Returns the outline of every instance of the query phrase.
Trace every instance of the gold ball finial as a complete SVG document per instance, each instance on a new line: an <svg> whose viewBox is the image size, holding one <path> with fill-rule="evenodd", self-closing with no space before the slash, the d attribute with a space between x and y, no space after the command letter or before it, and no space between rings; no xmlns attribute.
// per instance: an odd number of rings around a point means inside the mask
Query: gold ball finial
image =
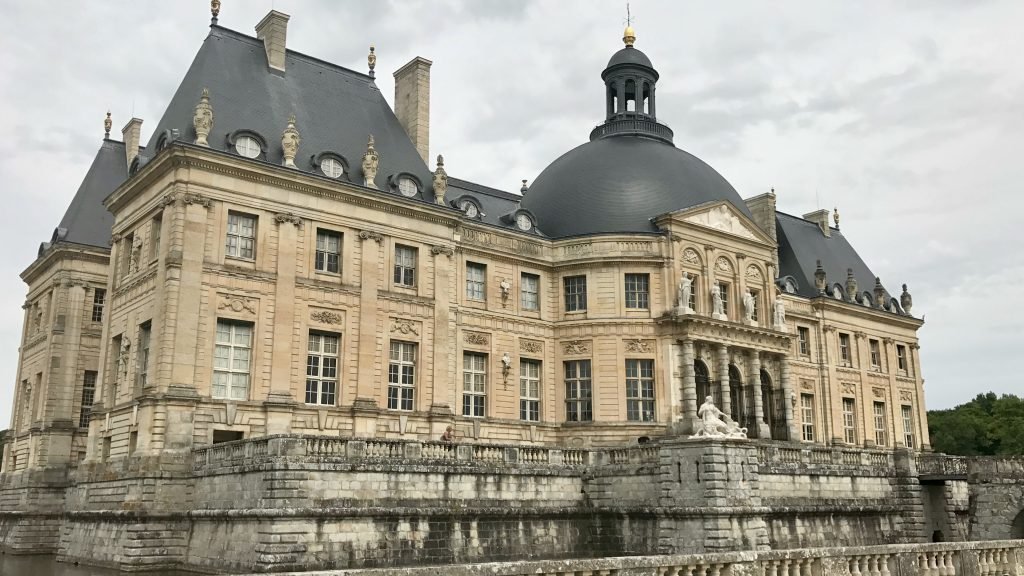
<svg viewBox="0 0 1024 576"><path fill-rule="evenodd" d="M633 47L636 39L635 31L631 25L627 25L624 31L623 40L624 44L628 47Z"/></svg>
<svg viewBox="0 0 1024 576"><path fill-rule="evenodd" d="M221 0L211 0L211 24L217 24L221 7Z"/></svg>

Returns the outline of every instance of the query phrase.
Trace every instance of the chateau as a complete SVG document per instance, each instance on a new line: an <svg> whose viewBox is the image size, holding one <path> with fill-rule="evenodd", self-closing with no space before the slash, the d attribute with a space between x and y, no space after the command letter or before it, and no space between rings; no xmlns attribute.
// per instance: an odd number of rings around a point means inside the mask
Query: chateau
<svg viewBox="0 0 1024 576"><path fill-rule="evenodd" d="M971 528L968 462L930 459L917 332L922 325L905 285L876 277L826 209L797 217L777 211L775 191L745 198L716 170L673 144L673 129L657 120L659 74L629 28L594 86L592 107L606 112L587 140L511 192L460 179L430 147L430 61L417 57L396 71L393 106L377 90L372 46L365 71L349 70L287 48L288 16L272 10L250 36L217 25L218 1L210 31L144 146L141 119L131 118L115 141L109 112L97 155L63 218L21 277L28 286L12 423L3 437L0 540L6 549L48 551L64 558L136 569L170 566L263 570L617 555L716 552L1020 537L1009 509ZM752 440L688 439L706 433L697 409L709 399ZM1015 558L1013 546L927 551L938 567L970 557ZM880 569L883 552L865 552L864 568ZM1024 469L1010 467L992 476L1012 479ZM791 566L822 566L811 554ZM437 442L450 425L456 442Z"/></svg>

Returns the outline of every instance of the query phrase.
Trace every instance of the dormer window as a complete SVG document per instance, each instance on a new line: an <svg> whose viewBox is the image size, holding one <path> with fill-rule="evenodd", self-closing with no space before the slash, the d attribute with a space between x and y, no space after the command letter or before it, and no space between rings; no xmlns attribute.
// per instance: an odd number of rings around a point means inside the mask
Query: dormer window
<svg viewBox="0 0 1024 576"><path fill-rule="evenodd" d="M237 153L241 156L248 158L258 158L262 151L261 147L258 141L251 136L243 135L235 139L234 146Z"/></svg>
<svg viewBox="0 0 1024 576"><path fill-rule="evenodd" d="M462 212L466 218L477 219L483 218L484 214L478 200L470 195L464 195L451 200L451 205Z"/></svg>
<svg viewBox="0 0 1024 576"><path fill-rule="evenodd" d="M521 212L516 215L515 224L516 222L516 227L522 231L530 231L533 226L533 222L529 215L525 213Z"/></svg>
<svg viewBox="0 0 1024 576"><path fill-rule="evenodd" d="M344 167L338 159L331 157L327 157L321 160L320 167L321 171L327 176L331 178L340 178L344 173Z"/></svg>
<svg viewBox="0 0 1024 576"><path fill-rule="evenodd" d="M402 176L397 179L397 189L404 197L414 197L419 191L417 183L410 177L406 176Z"/></svg>

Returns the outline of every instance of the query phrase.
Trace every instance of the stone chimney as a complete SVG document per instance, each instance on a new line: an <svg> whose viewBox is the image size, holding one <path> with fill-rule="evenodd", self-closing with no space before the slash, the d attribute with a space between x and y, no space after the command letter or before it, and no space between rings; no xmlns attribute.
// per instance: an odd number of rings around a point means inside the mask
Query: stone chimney
<svg viewBox="0 0 1024 576"><path fill-rule="evenodd" d="M395 83L395 95L394 108L398 120L409 136L424 162L428 162L429 154L430 77L431 61L420 57L416 57L394 73Z"/></svg>
<svg viewBox="0 0 1024 576"><path fill-rule="evenodd" d="M803 219L813 222L818 225L822 232L827 237L831 237L830 224L829 225L830 213L826 208L809 213L803 215Z"/></svg>
<svg viewBox="0 0 1024 576"><path fill-rule="evenodd" d="M267 57L268 64L270 68L281 72L285 72L285 60L287 24L290 16L272 9L255 27L257 38L263 41Z"/></svg>
<svg viewBox="0 0 1024 576"><path fill-rule="evenodd" d="M754 222L771 238L773 242L777 243L776 217L776 196L773 188L771 191L743 200L753 216ZM774 270L776 275L778 274L778 250L772 250Z"/></svg>
<svg viewBox="0 0 1024 576"><path fill-rule="evenodd" d="M144 120L133 117L122 129L123 141L125 145L126 157L126 164L130 167L133 160L138 156L141 137L141 127Z"/></svg>

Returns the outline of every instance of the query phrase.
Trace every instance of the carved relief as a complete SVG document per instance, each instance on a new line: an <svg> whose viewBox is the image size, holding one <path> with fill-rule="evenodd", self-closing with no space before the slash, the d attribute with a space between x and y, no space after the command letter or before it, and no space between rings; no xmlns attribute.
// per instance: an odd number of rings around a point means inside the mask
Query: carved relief
<svg viewBox="0 0 1024 576"><path fill-rule="evenodd" d="M449 257L453 257L455 252L453 248L446 246L432 246L430 250L431 254L435 256L443 254Z"/></svg>
<svg viewBox="0 0 1024 576"><path fill-rule="evenodd" d="M813 391L814 385L813 387L813 382L810 380L802 379L800 382L800 387L804 390Z"/></svg>
<svg viewBox="0 0 1024 576"><path fill-rule="evenodd" d="M655 349L655 342L652 340L633 339L625 341L625 348L626 352L639 353L653 353Z"/></svg>
<svg viewBox="0 0 1024 576"><path fill-rule="evenodd" d="M196 204L208 209L212 206L212 201L199 194L193 193L185 193L180 197L185 205Z"/></svg>
<svg viewBox="0 0 1024 576"><path fill-rule="evenodd" d="M855 395L856 391L855 385L851 383L841 383L840 385L842 394Z"/></svg>
<svg viewBox="0 0 1024 576"><path fill-rule="evenodd" d="M576 355L589 354L591 351L591 341L577 340L573 340L568 342L563 343L563 350L566 355Z"/></svg>
<svg viewBox="0 0 1024 576"><path fill-rule="evenodd" d="M277 224L290 223L297 227L301 227L302 223L302 218L294 214L290 213L275 213L274 219Z"/></svg>
<svg viewBox="0 0 1024 576"><path fill-rule="evenodd" d="M746 278L757 281L762 281L763 277L759 269L755 266L752 265L747 268L746 274Z"/></svg>
<svg viewBox="0 0 1024 576"><path fill-rule="evenodd" d="M683 261L696 266L700 266L700 260L699 256L696 251L691 248L687 248L683 254Z"/></svg>
<svg viewBox="0 0 1024 576"><path fill-rule="evenodd" d="M884 398L885 396L885 391L883 388L875 387L872 390L873 396L877 398Z"/></svg>
<svg viewBox="0 0 1024 576"><path fill-rule="evenodd" d="M254 315L257 313L258 299L242 296L219 293L218 310L229 310L237 314L244 313Z"/></svg>
<svg viewBox="0 0 1024 576"><path fill-rule="evenodd" d="M734 270L731 263L727 258L723 257L719 257L716 261L715 267L718 271L730 273Z"/></svg>
<svg viewBox="0 0 1024 576"><path fill-rule="evenodd" d="M324 324L341 325L344 321L344 315L337 312L322 310L319 310L311 312L310 317L312 321Z"/></svg>
<svg viewBox="0 0 1024 576"><path fill-rule="evenodd" d="M489 337L487 334L475 332L464 332L464 342L467 344L477 346L489 346Z"/></svg>
<svg viewBox="0 0 1024 576"><path fill-rule="evenodd" d="M899 392L899 397L901 401L911 402L914 398L914 394L912 390L901 389Z"/></svg>
<svg viewBox="0 0 1024 576"><path fill-rule="evenodd" d="M705 212L689 216L683 221L711 228L746 238L756 240L757 238L727 206L723 205L719 206Z"/></svg>
<svg viewBox="0 0 1024 576"><path fill-rule="evenodd" d="M364 230L358 233L358 238L363 241L368 240L373 240L379 243L383 240L383 236L377 232Z"/></svg>
<svg viewBox="0 0 1024 576"><path fill-rule="evenodd" d="M543 354L543 342L540 341L520 339L519 343L520 351L529 354Z"/></svg>
<svg viewBox="0 0 1024 576"><path fill-rule="evenodd" d="M592 254L592 246L589 242L584 244L580 244L568 245L563 247L563 256L568 257L575 257L588 256Z"/></svg>
<svg viewBox="0 0 1024 576"><path fill-rule="evenodd" d="M396 319L392 319L391 332L397 332L406 335L414 335L418 336L418 330L417 323L409 320L394 318Z"/></svg>

